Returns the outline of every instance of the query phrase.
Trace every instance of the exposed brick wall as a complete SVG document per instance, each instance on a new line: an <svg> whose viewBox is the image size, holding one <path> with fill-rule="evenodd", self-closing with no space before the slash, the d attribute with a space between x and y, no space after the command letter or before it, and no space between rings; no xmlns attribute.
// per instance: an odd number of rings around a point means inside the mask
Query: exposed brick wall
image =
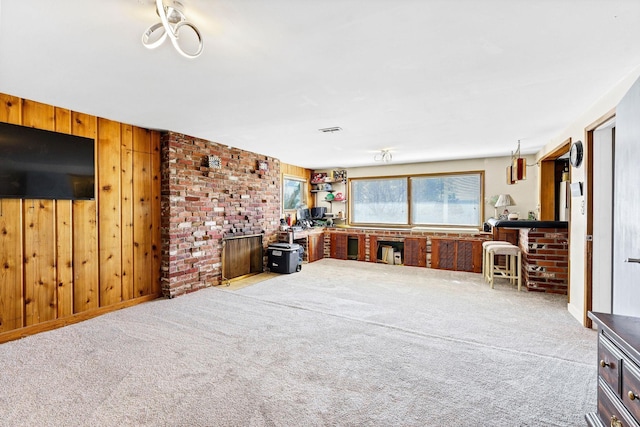
<svg viewBox="0 0 640 427"><path fill-rule="evenodd" d="M161 282L163 295L173 297L202 288L220 284L222 271L221 257L222 241L224 237L262 233L265 250L269 243L276 241L280 215L280 163L277 159L177 133L170 132L162 134L162 213L161 232L163 244ZM209 155L219 156L222 168L209 168L206 160ZM257 160L268 161L268 171L257 170Z"/></svg>
<svg viewBox="0 0 640 427"><path fill-rule="evenodd" d="M568 294L568 229L539 228L537 229L520 229L519 244L522 251L522 266L523 280L528 290L551 293Z"/></svg>

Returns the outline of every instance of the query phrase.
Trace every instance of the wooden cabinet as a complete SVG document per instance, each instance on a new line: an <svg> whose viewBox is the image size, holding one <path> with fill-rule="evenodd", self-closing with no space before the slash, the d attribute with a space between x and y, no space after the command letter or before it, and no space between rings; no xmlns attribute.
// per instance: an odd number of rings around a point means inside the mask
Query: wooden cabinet
<svg viewBox="0 0 640 427"><path fill-rule="evenodd" d="M479 240L468 240L445 238L431 238L431 268L459 271L466 271L480 273L482 270L482 242Z"/></svg>
<svg viewBox="0 0 640 427"><path fill-rule="evenodd" d="M588 425L594 427L614 426L612 427L633 426L638 427L640 420L640 318L590 312L589 316L598 327L598 357L597 361L598 383L597 393L598 397L597 412L587 414L585 417Z"/></svg>
<svg viewBox="0 0 640 427"><path fill-rule="evenodd" d="M330 257L338 259L356 259L359 261L365 261L366 257L365 246L365 235L350 235L346 233L331 233L330 238ZM350 241L354 243L352 246L358 245L357 246L354 251L349 251Z"/></svg>
<svg viewBox="0 0 640 427"><path fill-rule="evenodd" d="M308 263L313 262L324 258L324 233L319 233L315 234L308 234L308 245L307 249L308 253Z"/></svg>
<svg viewBox="0 0 640 427"><path fill-rule="evenodd" d="M342 259L347 260L348 242L348 234L331 233L330 240L330 258Z"/></svg>
<svg viewBox="0 0 640 427"><path fill-rule="evenodd" d="M411 266L426 267L427 263L426 261L427 257L427 238L404 238L404 265Z"/></svg>
<svg viewBox="0 0 640 427"><path fill-rule="evenodd" d="M321 230L323 229L307 229L307 230L292 232L294 231L283 231L279 232L278 239L280 242L297 243L301 245L304 249L304 260L310 263L324 258L325 246L325 234Z"/></svg>
<svg viewBox="0 0 640 427"><path fill-rule="evenodd" d="M492 227L493 239L495 241L506 241L515 245L518 246L519 234L519 229L517 228Z"/></svg>

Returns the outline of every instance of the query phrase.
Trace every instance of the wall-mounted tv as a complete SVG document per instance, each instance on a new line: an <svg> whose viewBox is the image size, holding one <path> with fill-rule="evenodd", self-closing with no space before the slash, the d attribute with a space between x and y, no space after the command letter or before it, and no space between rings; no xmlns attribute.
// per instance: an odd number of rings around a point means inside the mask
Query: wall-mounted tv
<svg viewBox="0 0 640 427"><path fill-rule="evenodd" d="M47 199L95 199L95 190L94 139L65 134L5 123L0 123L0 198Z"/></svg>

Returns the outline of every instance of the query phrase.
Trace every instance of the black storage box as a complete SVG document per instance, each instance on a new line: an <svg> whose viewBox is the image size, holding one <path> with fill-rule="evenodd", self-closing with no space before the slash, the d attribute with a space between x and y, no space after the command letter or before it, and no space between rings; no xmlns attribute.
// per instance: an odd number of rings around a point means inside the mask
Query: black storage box
<svg viewBox="0 0 640 427"><path fill-rule="evenodd" d="M291 244L287 243L275 243L268 246L268 265L271 272L286 274L292 273L301 270L301 266L303 249L300 245L295 243Z"/></svg>

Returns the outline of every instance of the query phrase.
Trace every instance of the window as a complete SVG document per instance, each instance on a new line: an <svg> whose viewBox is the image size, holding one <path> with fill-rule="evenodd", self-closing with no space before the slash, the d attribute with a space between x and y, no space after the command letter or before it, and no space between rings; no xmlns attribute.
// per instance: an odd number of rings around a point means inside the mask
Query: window
<svg viewBox="0 0 640 427"><path fill-rule="evenodd" d="M415 225L460 226L479 227L482 222L482 200L483 172L461 173L396 177L386 178L368 178L351 180L351 224L390 225L394 226L401 225L411 226Z"/></svg>
<svg viewBox="0 0 640 427"><path fill-rule="evenodd" d="M411 177L411 224L448 225L473 226L480 225L481 219L480 211L481 205L481 174L461 174L457 175L446 175L426 177Z"/></svg>
<svg viewBox="0 0 640 427"><path fill-rule="evenodd" d="M407 178L393 178L391 179L360 179L351 181L351 190L350 192L352 201L351 210L351 222L355 223L370 224L406 224L408 219L407 186Z"/></svg>
<svg viewBox="0 0 640 427"><path fill-rule="evenodd" d="M283 177L283 194L282 198L283 202L283 210L294 210L306 205L306 180L294 177Z"/></svg>

